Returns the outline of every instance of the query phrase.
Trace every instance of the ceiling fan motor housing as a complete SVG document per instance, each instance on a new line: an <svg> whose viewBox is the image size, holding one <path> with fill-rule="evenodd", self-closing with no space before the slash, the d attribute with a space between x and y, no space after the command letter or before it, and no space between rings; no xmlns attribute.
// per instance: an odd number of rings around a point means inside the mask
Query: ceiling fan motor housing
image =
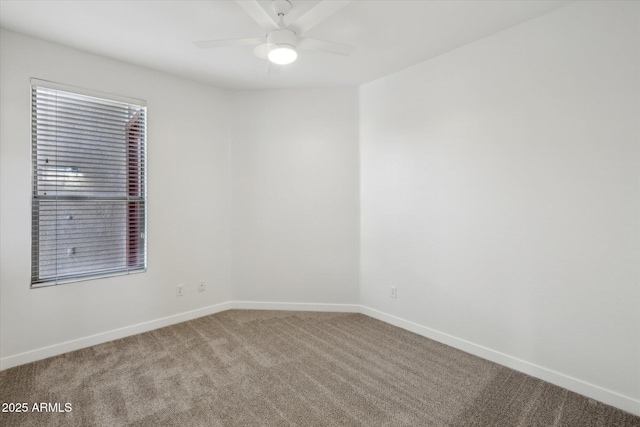
<svg viewBox="0 0 640 427"><path fill-rule="evenodd" d="M291 3L287 0L273 0L271 4L271 6L272 10L277 14L275 15L280 15L285 16L292 8L292 7Z"/></svg>
<svg viewBox="0 0 640 427"><path fill-rule="evenodd" d="M297 38L296 34L292 30L286 29L276 29L267 34L267 44L275 46L284 45L290 46L294 51L297 46Z"/></svg>

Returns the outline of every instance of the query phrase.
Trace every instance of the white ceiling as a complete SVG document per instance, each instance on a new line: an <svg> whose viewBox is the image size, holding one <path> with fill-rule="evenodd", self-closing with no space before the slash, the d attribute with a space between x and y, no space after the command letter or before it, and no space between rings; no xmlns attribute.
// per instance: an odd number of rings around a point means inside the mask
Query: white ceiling
<svg viewBox="0 0 640 427"><path fill-rule="evenodd" d="M193 41L264 36L266 32L233 0L195 1L13 1L1 0L0 5L0 26L7 29L218 86L237 89L351 86L371 81L554 10L565 5L571 1L479 0L419 0L407 1L355 0L305 34L310 37L353 46L358 49L348 57L313 51L300 51L297 62L286 66L269 66L267 61L254 57L251 46L198 50ZM293 8L288 18L293 19L316 5L320 1L292 0ZM271 13L270 0L260 0L261 6Z"/></svg>

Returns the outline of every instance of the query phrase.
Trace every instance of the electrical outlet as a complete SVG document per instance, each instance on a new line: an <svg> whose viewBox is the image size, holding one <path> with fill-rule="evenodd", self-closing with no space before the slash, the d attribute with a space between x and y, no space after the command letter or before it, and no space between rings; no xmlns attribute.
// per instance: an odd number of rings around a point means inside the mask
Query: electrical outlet
<svg viewBox="0 0 640 427"><path fill-rule="evenodd" d="M206 290L205 281L200 281L198 284L198 288L199 292L202 292Z"/></svg>
<svg viewBox="0 0 640 427"><path fill-rule="evenodd" d="M393 298L397 298L397 288L395 286L391 286L390 289L390 297Z"/></svg>
<svg viewBox="0 0 640 427"><path fill-rule="evenodd" d="M183 291L183 284L178 284L177 287L177 296L183 296L184 292Z"/></svg>

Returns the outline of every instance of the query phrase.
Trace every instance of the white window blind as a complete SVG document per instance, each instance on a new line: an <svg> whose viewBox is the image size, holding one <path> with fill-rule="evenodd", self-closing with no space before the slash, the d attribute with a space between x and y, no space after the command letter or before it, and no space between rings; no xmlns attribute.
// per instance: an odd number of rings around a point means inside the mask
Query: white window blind
<svg viewBox="0 0 640 427"><path fill-rule="evenodd" d="M32 215L32 287L146 270L146 107L143 101L127 102L88 94L33 79L32 84L32 158L33 180Z"/></svg>

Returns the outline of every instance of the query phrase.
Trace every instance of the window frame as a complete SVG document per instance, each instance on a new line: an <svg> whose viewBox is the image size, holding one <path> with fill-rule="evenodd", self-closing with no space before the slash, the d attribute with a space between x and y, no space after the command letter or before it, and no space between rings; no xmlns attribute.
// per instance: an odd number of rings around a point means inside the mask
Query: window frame
<svg viewBox="0 0 640 427"><path fill-rule="evenodd" d="M31 175L30 198L31 221L30 228L31 250L30 285L31 289L48 287L71 283L147 272L148 266L148 185L147 104L144 100L101 92L31 77L29 86L30 112L30 171ZM138 183L132 190L131 183L127 180L126 197L121 200L125 203L124 208L127 213L124 226L125 266L121 269L104 273L95 273L87 272L61 276L57 274L51 279L40 277L40 254L43 241L40 237L34 239L34 229L39 229L39 218L42 211L40 207L36 209L38 185L37 171L34 162L38 147L34 126L36 119L34 115L34 91L36 87L44 88L107 101L127 104L141 108L145 113L134 121L134 116L125 127L126 140L125 144L127 148L124 158L128 175L132 156L130 152L132 143L140 145L141 152L135 176ZM130 202L143 203L143 210L138 207L135 211L136 215L142 215L144 220L135 226L140 238L141 252L137 256L142 258L142 267L130 268L130 252L131 238L129 231L131 226L130 209ZM132 191L137 191L141 193L140 198L133 201L129 199ZM85 197L81 200L98 200L98 198ZM134 142L132 139L134 134L139 135ZM131 128L141 129L142 126L142 132L137 132Z"/></svg>

